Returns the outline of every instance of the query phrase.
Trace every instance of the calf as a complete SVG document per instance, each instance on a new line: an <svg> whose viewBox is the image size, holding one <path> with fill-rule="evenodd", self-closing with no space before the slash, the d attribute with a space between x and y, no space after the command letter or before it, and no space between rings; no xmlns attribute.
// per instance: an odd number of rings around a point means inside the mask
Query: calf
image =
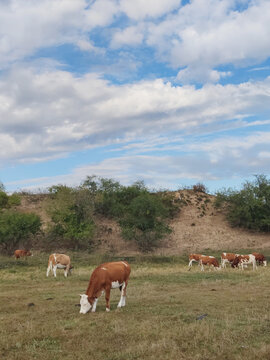
<svg viewBox="0 0 270 360"><path fill-rule="evenodd" d="M33 256L31 252L32 251L26 250L15 250L14 255L16 259L23 257L29 256Z"/></svg>
<svg viewBox="0 0 270 360"><path fill-rule="evenodd" d="M212 266L215 270L220 270L221 268L218 261L215 257L211 256L202 256L200 260L201 271L204 271L204 265L208 265L209 267L209 271Z"/></svg>
<svg viewBox="0 0 270 360"><path fill-rule="evenodd" d="M232 264L232 263L237 256L239 256L239 254L229 253L225 253L224 251L221 255L221 266L222 268L226 268L226 264L228 263Z"/></svg>
<svg viewBox="0 0 270 360"><path fill-rule="evenodd" d="M192 266L192 262L197 262L199 263L202 256L206 256L205 255L199 254L190 254L189 257L189 265L188 263L189 270L190 270Z"/></svg>
<svg viewBox="0 0 270 360"><path fill-rule="evenodd" d="M254 253L251 254L255 256L256 263L257 261L259 265L267 266L267 262L265 256L262 254L254 252Z"/></svg>
<svg viewBox="0 0 270 360"><path fill-rule="evenodd" d="M252 264L253 266L253 270L257 270L256 259L254 255L252 254L248 254L250 255L240 255L235 258L231 265L233 268L241 266L240 267L243 271L244 269L244 265Z"/></svg>
<svg viewBox="0 0 270 360"><path fill-rule="evenodd" d="M126 290L131 270L129 264L125 261L118 262L111 262L100 265L94 270L90 278L89 284L85 294L81 295L80 303L81 307L80 309L80 313L85 314L91 309L91 312L95 312L99 296L105 291L106 307L106 311L110 311L110 293L111 289L115 288L119 288L121 292L121 296L118 305L119 308L125 306L126 296Z"/></svg>
<svg viewBox="0 0 270 360"><path fill-rule="evenodd" d="M64 254L51 254L48 261L47 276L48 277L51 270L53 273L54 277L56 277L56 272L57 268L65 269L64 274L64 275L66 278L68 274L71 274L71 270L72 268L70 260L70 257Z"/></svg>

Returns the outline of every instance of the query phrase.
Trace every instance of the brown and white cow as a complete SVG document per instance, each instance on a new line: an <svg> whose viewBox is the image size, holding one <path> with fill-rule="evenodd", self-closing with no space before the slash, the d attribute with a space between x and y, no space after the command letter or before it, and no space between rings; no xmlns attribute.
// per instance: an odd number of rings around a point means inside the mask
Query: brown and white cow
<svg viewBox="0 0 270 360"><path fill-rule="evenodd" d="M98 299L102 294L105 290L106 307L106 311L110 311L110 291L115 288L119 288L121 292L121 296L118 305L119 308L125 306L126 298L126 290L131 270L130 265L125 261L120 261L118 262L111 262L102 264L97 267L93 272L90 278L89 284L85 294L81 295L80 304L81 305L80 312L82 314L86 314L91 308L91 312L95 312L98 300Z"/></svg>
<svg viewBox="0 0 270 360"><path fill-rule="evenodd" d="M239 254L229 253L223 252L221 255L221 266L222 268L226 268L226 264L228 263L232 264L232 263L237 256L239 256Z"/></svg>
<svg viewBox="0 0 270 360"><path fill-rule="evenodd" d="M250 255L240 255L235 258L231 265L233 268L241 266L239 267L243 270L244 270L244 266L250 264L252 264L253 268L253 270L257 270L256 259L254 255L252 254L248 254Z"/></svg>
<svg viewBox="0 0 270 360"><path fill-rule="evenodd" d="M215 269L216 270L220 270L221 268L218 261L215 257L211 256L202 256L199 263L201 267L201 271L204 271L204 265L208 265L210 271L211 267Z"/></svg>
<svg viewBox="0 0 270 360"><path fill-rule="evenodd" d="M71 273L72 266L71 265L70 257L67 255L63 254L59 254L55 253L56 254L51 254L48 261L47 276L48 277L51 270L53 273L54 277L56 277L56 272L57 268L64 269L65 269L64 274L65 277L67 277L67 275Z"/></svg>
<svg viewBox="0 0 270 360"><path fill-rule="evenodd" d="M206 256L205 255L199 254L190 254L189 257L189 265L188 263L189 270L190 270L192 266L192 262L198 262L198 266L200 261L200 260L202 256Z"/></svg>
<svg viewBox="0 0 270 360"><path fill-rule="evenodd" d="M31 252L32 251L26 250L15 250L14 255L16 259L23 257L29 256L33 256Z"/></svg>
<svg viewBox="0 0 270 360"><path fill-rule="evenodd" d="M251 254L255 256L256 263L257 261L259 265L267 266L267 262L265 256L263 254L254 252L254 253Z"/></svg>

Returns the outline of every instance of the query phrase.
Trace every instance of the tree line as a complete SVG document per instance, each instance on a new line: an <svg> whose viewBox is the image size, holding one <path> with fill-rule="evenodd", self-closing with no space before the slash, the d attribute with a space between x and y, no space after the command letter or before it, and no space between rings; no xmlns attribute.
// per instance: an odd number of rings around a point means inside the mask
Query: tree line
<svg viewBox="0 0 270 360"><path fill-rule="evenodd" d="M124 186L112 179L100 178L93 176L88 176L79 187L70 187L63 185L56 185L49 188L47 193L46 210L50 220L46 230L41 231L41 220L38 215L21 213L9 203L15 195L20 202L20 194L7 195L3 187L0 193L7 200L0 205L0 243L3 249L10 251L21 244L25 244L38 235L47 246L55 247L56 243L60 247L92 251L96 245L95 238L97 227L95 220L97 216L113 219L118 223L121 229L121 234L125 240L135 242L139 250L146 252L158 246L161 240L172 231L168 223L180 210L180 201L174 198L173 194L167 191L152 192L147 189L143 182L136 182L129 186Z"/></svg>
<svg viewBox="0 0 270 360"><path fill-rule="evenodd" d="M183 203L174 196L173 192L163 191L152 192L140 181L128 186L123 186L118 182L111 179L88 176L79 187L70 187L63 185L56 185L49 188L46 197L46 210L50 220L46 229L42 229L41 219L37 214L20 212L17 208L21 201L22 194L16 193L8 196L2 183L0 183L0 246L2 251L11 252L17 247L29 247L34 239L39 237L45 245L50 246L93 251L97 245L95 240L97 228L95 219L99 216L115 220L121 228L121 235L126 241L135 242L139 250L146 252L152 250L159 245L161 240L173 231L168 223L180 212ZM231 226L266 232L270 232L270 180L264 175L256 175L254 182L246 181L240 190L225 189L216 193L215 207L223 209ZM202 184L197 184L192 187L195 192L207 192L206 187Z"/></svg>

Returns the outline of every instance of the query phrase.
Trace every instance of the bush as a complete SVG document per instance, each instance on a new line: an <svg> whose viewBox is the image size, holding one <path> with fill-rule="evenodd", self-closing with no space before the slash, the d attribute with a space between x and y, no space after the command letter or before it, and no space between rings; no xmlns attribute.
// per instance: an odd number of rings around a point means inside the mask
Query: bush
<svg viewBox="0 0 270 360"><path fill-rule="evenodd" d="M11 195L8 198L8 205L11 206L19 206L21 203L21 199L19 195L15 193Z"/></svg>
<svg viewBox="0 0 270 360"><path fill-rule="evenodd" d="M256 230L270 232L270 181L263 175L257 175L254 182L246 182L240 191L235 191L228 188L217 194L215 205L217 207L226 206L227 218L231 225Z"/></svg>
<svg viewBox="0 0 270 360"><path fill-rule="evenodd" d="M4 191L0 191L0 209L3 208L5 208L7 206L8 202L8 196Z"/></svg>
<svg viewBox="0 0 270 360"><path fill-rule="evenodd" d="M193 191L195 192L199 192L206 193L207 191L207 189L205 185L201 183L197 183L196 185L193 185Z"/></svg>
<svg viewBox="0 0 270 360"><path fill-rule="evenodd" d="M29 214L22 213L10 211L6 211L0 214L0 243L3 249L9 252L13 250L17 247L27 243L29 245L29 237L36 234L40 231L41 223L39 216L31 213Z"/></svg>
<svg viewBox="0 0 270 360"><path fill-rule="evenodd" d="M53 224L50 229L47 238L50 242L56 239L62 246L69 247L76 249L90 249L93 245L93 238L95 230L95 225L93 219L94 202L91 192L84 188L73 189L66 186L59 185L51 188L49 190L51 194L52 198L47 210L51 217Z"/></svg>
<svg viewBox="0 0 270 360"><path fill-rule="evenodd" d="M171 230L168 225L164 222L164 219L168 218L169 214L168 210L163 205L161 200L157 196L146 193L142 193L131 201L123 218L119 220L122 230L123 237L129 240L135 240L140 250L145 251L149 251L158 245L160 240L167 234L171 232Z"/></svg>
<svg viewBox="0 0 270 360"><path fill-rule="evenodd" d="M151 194L147 189L142 181L139 181L130 186L123 186L111 179L106 179L91 177L87 177L82 186L95 194L95 212L107 217L115 218L120 225L123 237L128 240L135 241L139 248L144 251L148 251L155 247L164 236L170 232L170 228L166 223L166 219L173 218L179 210L180 205L176 203L174 197L168 193L163 193Z"/></svg>

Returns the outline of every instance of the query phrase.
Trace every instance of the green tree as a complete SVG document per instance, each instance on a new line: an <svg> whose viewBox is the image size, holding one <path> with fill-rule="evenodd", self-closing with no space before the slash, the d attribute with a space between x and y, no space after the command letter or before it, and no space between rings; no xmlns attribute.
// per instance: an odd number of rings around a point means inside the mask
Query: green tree
<svg viewBox="0 0 270 360"><path fill-rule="evenodd" d="M141 193L140 195L132 199L123 218L119 220L122 230L123 237L129 240L135 240L141 251L149 251L159 245L159 241L167 234L171 232L170 227L166 224L165 219L169 218L169 213L159 197L146 193Z"/></svg>
<svg viewBox="0 0 270 360"><path fill-rule="evenodd" d="M49 203L48 212L51 216L53 224L49 232L49 239L53 239L55 242L55 238L65 246L77 249L90 249L93 245L93 238L95 229L95 225L93 219L93 209L94 211L93 197L90 191L85 188L78 188L74 189L63 185L59 185L51 188L49 190L52 195L50 205Z"/></svg>
<svg viewBox="0 0 270 360"><path fill-rule="evenodd" d="M9 252L13 250L17 247L22 244L29 244L29 238L31 235L35 235L40 231L41 223L39 216L35 214L30 213L28 214L11 211L5 211L0 214L0 243L3 249Z"/></svg>
<svg viewBox="0 0 270 360"><path fill-rule="evenodd" d="M225 206L228 221L229 221L232 226L244 227L244 228L270 232L270 182L265 175L256 175L254 182L245 182L242 189L238 191L230 189L224 190L218 193L215 201L216 207Z"/></svg>
<svg viewBox="0 0 270 360"><path fill-rule="evenodd" d="M8 196L5 192L0 190L0 209L6 208L8 204Z"/></svg>

